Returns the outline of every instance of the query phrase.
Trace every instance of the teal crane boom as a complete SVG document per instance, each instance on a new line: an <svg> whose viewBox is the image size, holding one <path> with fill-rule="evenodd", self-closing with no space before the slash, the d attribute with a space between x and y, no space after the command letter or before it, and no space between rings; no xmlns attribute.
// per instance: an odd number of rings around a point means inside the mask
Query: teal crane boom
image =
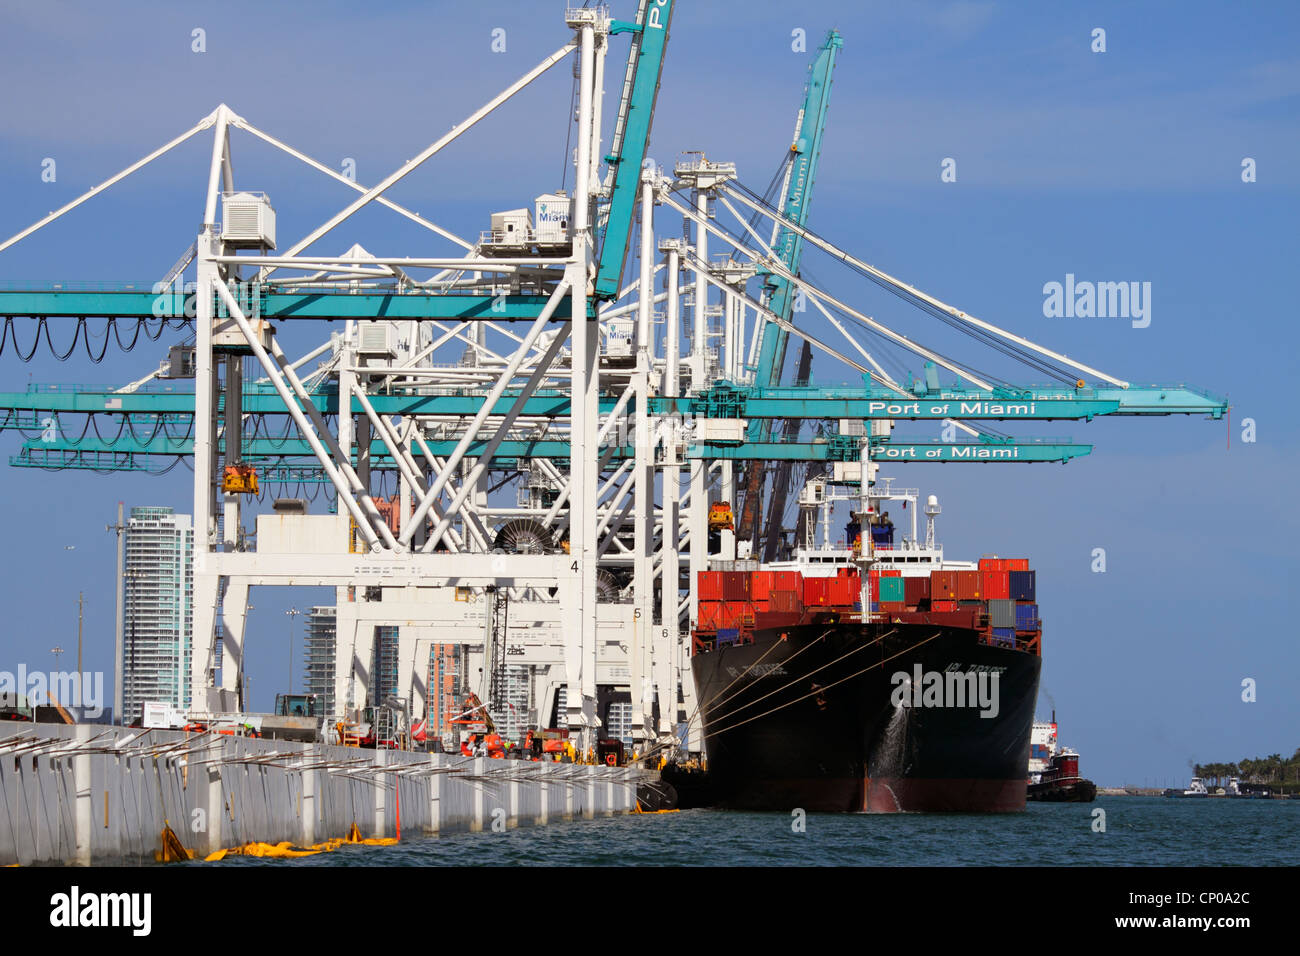
<svg viewBox="0 0 1300 956"><path fill-rule="evenodd" d="M783 191L783 213L801 227L807 222L829 106L831 85L837 54L844 43L839 33L831 29L811 65L790 151ZM764 284L764 303L781 322L761 319L758 361L754 381L760 385L780 385L789 337L785 325L793 314L796 287L781 275L769 275ZM764 557L774 557L793 466L787 460L778 465L768 504L768 517L763 545L756 534L762 523L763 500L762 487L769 466L756 461L749 467L741 510L740 534L753 537L756 548L762 544ZM780 226L774 236L773 253L790 274L798 275L805 241L800 231ZM772 421L759 419L749 427L750 440L766 441L772 437ZM798 367L797 384L803 384L810 360L806 342ZM785 442L791 425L783 422L777 439Z"/></svg>
<svg viewBox="0 0 1300 956"><path fill-rule="evenodd" d="M794 140L790 148L791 164L783 204L783 212L787 218L801 226L807 222L829 106L832 77L838 51L844 45L840 33L831 30L810 67ZM776 322L763 321L755 382L761 385L779 385L781 380L789 334ZM765 282L769 310L786 321L790 320L797 290L781 276L772 275ZM798 274L804 243L803 237L795 231L781 226L773 250L779 259L792 274Z"/></svg>
<svg viewBox="0 0 1300 956"><path fill-rule="evenodd" d="M617 298L627 257L639 189L641 169L645 160L675 0L641 0L635 25L613 20L610 33L632 32L633 36L625 83L610 153L605 158L613 179L609 200L608 216L600 246L594 283L594 297L600 301Z"/></svg>

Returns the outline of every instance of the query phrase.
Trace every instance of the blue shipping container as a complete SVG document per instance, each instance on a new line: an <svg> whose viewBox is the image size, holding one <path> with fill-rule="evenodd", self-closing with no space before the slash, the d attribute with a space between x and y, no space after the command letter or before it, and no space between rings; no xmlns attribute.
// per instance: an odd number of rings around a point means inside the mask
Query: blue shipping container
<svg viewBox="0 0 1300 956"><path fill-rule="evenodd" d="M1015 641L1015 628L992 628L992 643L1001 646L1014 647Z"/></svg>
<svg viewBox="0 0 1300 956"><path fill-rule="evenodd" d="M1036 601L1036 571L1009 571L1009 598L1018 601Z"/></svg>
<svg viewBox="0 0 1300 956"><path fill-rule="evenodd" d="M1016 630L1032 630L1037 629L1039 620L1038 617L1038 609L1036 604L1016 604Z"/></svg>
<svg viewBox="0 0 1300 956"><path fill-rule="evenodd" d="M734 644L738 638L739 630L735 628L727 628L725 629L718 629L716 636L716 642L718 646Z"/></svg>

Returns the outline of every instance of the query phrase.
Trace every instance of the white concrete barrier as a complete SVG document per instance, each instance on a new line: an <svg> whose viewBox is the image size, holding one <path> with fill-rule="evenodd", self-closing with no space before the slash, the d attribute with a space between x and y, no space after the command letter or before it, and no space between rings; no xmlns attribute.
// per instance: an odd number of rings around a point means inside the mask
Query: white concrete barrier
<svg viewBox="0 0 1300 956"><path fill-rule="evenodd" d="M92 725L73 726L0 721L0 864L62 863L69 864L152 862L166 824L197 857L250 842L310 844L347 835L355 822L363 836L396 837L399 818L403 838L528 825L634 811L637 783L649 774L634 769L372 750L158 730L145 731Z"/></svg>

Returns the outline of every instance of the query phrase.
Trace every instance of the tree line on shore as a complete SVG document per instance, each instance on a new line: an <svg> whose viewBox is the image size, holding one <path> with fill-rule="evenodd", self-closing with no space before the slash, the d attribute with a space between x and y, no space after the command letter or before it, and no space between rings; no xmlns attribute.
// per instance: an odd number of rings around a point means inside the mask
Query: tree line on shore
<svg viewBox="0 0 1300 956"><path fill-rule="evenodd" d="M1275 753L1265 757L1244 759L1234 763L1218 763L1196 764L1193 769L1195 775L1207 781L1207 785L1222 786L1230 777L1238 777L1244 782L1256 784L1271 785L1277 792L1300 791L1300 747L1289 759Z"/></svg>

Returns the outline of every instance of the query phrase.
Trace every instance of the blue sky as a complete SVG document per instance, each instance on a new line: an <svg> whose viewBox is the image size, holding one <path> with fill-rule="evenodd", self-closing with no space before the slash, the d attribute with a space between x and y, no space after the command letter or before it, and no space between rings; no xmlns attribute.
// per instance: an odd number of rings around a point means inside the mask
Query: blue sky
<svg viewBox="0 0 1300 956"><path fill-rule="evenodd" d="M1300 460L1286 382L1298 352L1294 276L1300 159L1300 14L1294 4L1123 3L683 3L675 18L650 154L668 166L690 148L738 164L742 180L761 192L788 142L810 54L791 51L792 30L805 29L810 52L831 26L844 35L810 225L869 261L966 310L1135 383L1188 382L1230 397L1233 425L1181 419L1116 419L1015 428L1096 443L1094 455L1065 466L898 467L899 480L941 497L940 535L951 556L1028 555L1037 569L1046 630L1043 684L1087 773L1102 783L1180 783L1190 763L1295 751L1300 714L1293 593L1300 518L1291 490ZM0 4L0 236L7 237L192 125L223 101L254 124L333 166L353 157L360 182L375 182L566 41L561 3L389 4L377 12L350 3L185 5ZM87 667L111 670L113 541L104 530L119 501L190 508L189 472L157 478L5 470L10 545L0 588L8 613L0 634L0 668L50 666L49 646L75 647L76 592L87 592ZM155 281L190 242L201 215L210 140L202 136L0 257L0 280ZM394 190L393 197L467 236L485 227L490 210L517 207L560 184L571 78L563 65ZM352 194L242 133L233 142L239 184L271 193L282 237L293 239L345 204ZM1136 330L1124 319L1045 319L1042 286L1070 273L1083 280L1152 282L1152 326ZM286 607L330 600L320 592L279 593L255 591L249 664L257 706L287 684ZM162 352L144 347L98 365L0 356L0 390L32 382L128 382L156 366ZM907 334L954 352L966 347L896 300L811 253L805 269L834 292ZM358 240L374 252L442 254L446 245L385 212L369 210L318 247L335 252ZM818 361L817 382L852 381L852 371ZM1042 376L987 361L1010 379L1036 383ZM1258 680L1258 702L1240 701L1244 677ZM1241 443L1241 418L1256 420L1258 441ZM1089 571L1095 547L1107 549L1107 573ZM940 161L956 159L957 182L940 182ZM1242 158L1255 159L1259 181L1241 182ZM506 29L506 53L491 53L492 29ZM207 53L191 52L192 29L206 30ZM40 181L44 158L57 161L57 182ZM1093 29L1106 30L1106 53L1091 52ZM613 13L630 18L636 4L623 0ZM612 57L607 90L622 76Z"/></svg>

